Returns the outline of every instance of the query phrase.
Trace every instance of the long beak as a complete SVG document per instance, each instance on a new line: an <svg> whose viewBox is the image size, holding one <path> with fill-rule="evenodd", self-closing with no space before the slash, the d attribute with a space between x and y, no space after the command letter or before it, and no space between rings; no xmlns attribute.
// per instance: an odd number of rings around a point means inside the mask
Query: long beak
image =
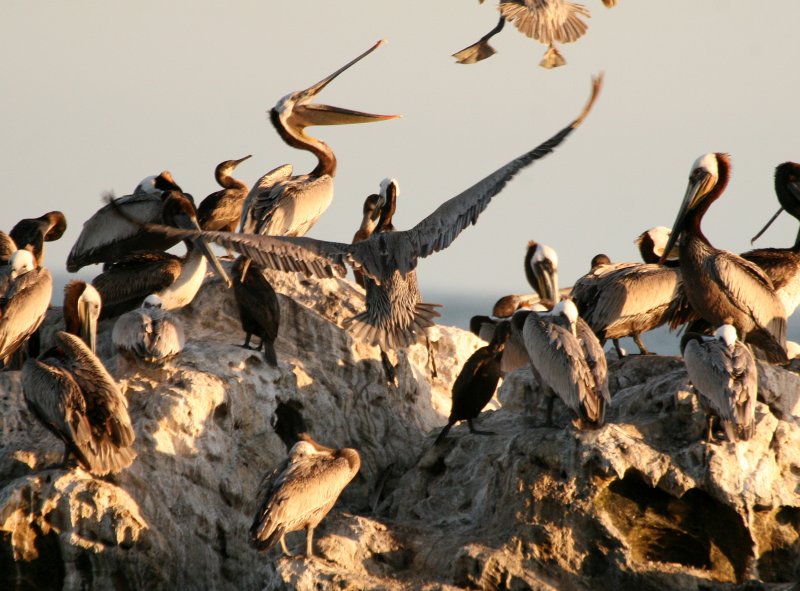
<svg viewBox="0 0 800 591"><path fill-rule="evenodd" d="M663 266L673 250L681 234L685 229L685 218L696 202L699 197L705 194L707 185L712 178L710 174L705 174L699 179L694 181L690 180L686 193L672 228L670 237L659 260L658 264Z"/></svg>
<svg viewBox="0 0 800 591"><path fill-rule="evenodd" d="M766 224L751 240L751 244L753 244L771 225L784 210L782 206L771 218Z"/></svg>
<svg viewBox="0 0 800 591"><path fill-rule="evenodd" d="M238 166L238 165L252 157L252 155L248 155L246 156L241 158L233 161L236 166Z"/></svg>
<svg viewBox="0 0 800 591"><path fill-rule="evenodd" d="M218 259L211 249L207 241L202 237L192 238L193 245L200 250L212 267L216 275L225 283L228 288L232 287L232 282L223 268ZM175 217L175 223L180 228L200 231L201 229L197 221L196 217L191 217L187 215L180 215Z"/></svg>
<svg viewBox="0 0 800 591"><path fill-rule="evenodd" d="M294 109L293 115L302 126L348 124L363 123L397 118L401 115L377 115L329 106L321 104L305 104L305 101L315 96L339 75L368 55L385 42L381 39L369 49L341 68L307 89L298 93L300 97Z"/></svg>
<svg viewBox="0 0 800 591"><path fill-rule="evenodd" d="M386 205L387 201L386 197L384 195L380 195L380 199L376 204L374 209L370 214L369 219L374 222L379 219L382 213L383 207Z"/></svg>
<svg viewBox="0 0 800 591"><path fill-rule="evenodd" d="M81 336L88 345L90 349L93 353L96 352L96 318L89 311L90 303L81 301L78 305L80 307L78 311L81 323Z"/></svg>
<svg viewBox="0 0 800 591"><path fill-rule="evenodd" d="M558 280L557 271L554 271L549 263L537 262L533 267L534 275L537 284L536 289L542 301L547 301L554 305L559 302Z"/></svg>

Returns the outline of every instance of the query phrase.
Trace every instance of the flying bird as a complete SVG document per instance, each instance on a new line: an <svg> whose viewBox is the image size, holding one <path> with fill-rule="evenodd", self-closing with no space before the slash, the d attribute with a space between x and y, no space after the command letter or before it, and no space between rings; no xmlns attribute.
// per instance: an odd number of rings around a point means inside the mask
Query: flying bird
<svg viewBox="0 0 800 591"><path fill-rule="evenodd" d="M37 358L26 361L22 370L23 393L29 409L44 425L44 426L65 443L64 466L73 455L83 468L97 476L120 472L132 463L136 455L132 447L135 435L127 409L127 401L102 363L78 336L61 331L56 333L56 345Z"/></svg>
<svg viewBox="0 0 800 591"><path fill-rule="evenodd" d="M670 238L659 262L663 264L674 245L678 243L680 268L686 297L693 310L705 321L713 326L731 323L744 340L762 349L770 363L784 363L788 361L786 350L786 319L784 307L774 290L772 282L760 267L733 253L714 248L702 232L701 225L703 217L710 206L723 192L728 182L730 170L730 159L727 154L709 153L698 158L693 164L686 193L673 226Z"/></svg>
<svg viewBox="0 0 800 591"><path fill-rule="evenodd" d="M755 432L755 411L758 382L756 363L751 352L742 342L738 340L735 327L729 324L724 324L718 328L713 337L707 337L694 333L685 333L681 340L681 350L689 377L695 389L712 411L709 415L707 441L712 442L712 416L717 415L721 421L729 441L749 440Z"/></svg>
<svg viewBox="0 0 800 591"><path fill-rule="evenodd" d="M143 302L140 308L122 314L115 322L112 332L112 342L119 352L129 358L140 360L147 364L160 366L173 358L182 351L185 343L185 335L181 322L167 310L162 308L162 303L158 295L150 294Z"/></svg>
<svg viewBox="0 0 800 591"><path fill-rule="evenodd" d="M290 450L288 458L277 468L265 477L259 488L258 508L250 532L252 546L261 551L268 551L279 542L284 553L291 557L284 540L285 533L306 529L306 557L313 557L313 531L331 509L343 490L356 475L360 467L360 457L357 451L351 448L331 449L318 444L307 434L301 434L300 439Z"/></svg>

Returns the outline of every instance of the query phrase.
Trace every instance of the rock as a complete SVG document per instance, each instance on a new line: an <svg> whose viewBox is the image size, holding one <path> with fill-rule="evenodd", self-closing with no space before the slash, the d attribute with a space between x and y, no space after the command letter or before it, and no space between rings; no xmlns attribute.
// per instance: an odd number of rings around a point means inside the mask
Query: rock
<svg viewBox="0 0 800 591"><path fill-rule="evenodd" d="M424 343L390 355L398 366L398 385L387 386L377 349L352 341L341 321L362 309L364 292L346 280L312 281L277 272L269 274L281 302L281 327L276 346L280 367L271 369L260 353L239 347L243 339L232 294L217 280L208 281L194 303L178 313L188 337L184 352L162 368L140 366L115 355L110 342L111 321L102 323L98 350L126 394L136 433L137 460L126 472L100 480L79 469L50 468L61 459L63 445L31 416L23 401L18 372L0 373L0 588L253 589L574 589L786 589L800 578L800 380L793 371L761 364L756 436L749 442L705 444L705 418L679 358L635 355L609 361L612 402L605 427L577 433L565 406L556 400L553 428L542 427L546 402L527 368L506 376L494 407L478 418L478 425L499 435L478 436L457 425L440 447L431 445L450 411L450 388L463 363L483 343L466 331L438 326L430 332L439 377L432 378ZM249 547L248 530L256 509L255 491L263 475L285 457L286 449L269 424L278 399L298 401L313 437L325 445L357 447L362 457L362 469L315 533L315 559L282 557L277 549L261 555ZM44 326L44 344L63 321L55 309ZM304 531L287 535L290 549L303 551Z"/></svg>

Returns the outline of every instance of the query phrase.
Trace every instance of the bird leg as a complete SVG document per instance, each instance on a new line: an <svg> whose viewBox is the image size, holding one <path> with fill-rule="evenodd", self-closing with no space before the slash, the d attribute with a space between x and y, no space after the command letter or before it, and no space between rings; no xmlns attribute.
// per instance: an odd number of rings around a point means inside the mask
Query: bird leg
<svg viewBox="0 0 800 591"><path fill-rule="evenodd" d="M290 557L294 557L294 554L288 550L288 549L285 542L284 535L281 535L280 540L280 542L281 548L285 556Z"/></svg>
<svg viewBox="0 0 800 591"><path fill-rule="evenodd" d="M708 444L714 443L713 442L713 422L714 416L710 414L708 415L707 438L706 440Z"/></svg>
<svg viewBox="0 0 800 591"><path fill-rule="evenodd" d="M387 384L392 384L397 385L397 380L395 366L391 362L386 352L381 348L380 351L381 356L381 360L386 377Z"/></svg>
<svg viewBox="0 0 800 591"><path fill-rule="evenodd" d="M555 395L551 390L548 393L547 405L547 409L546 420L544 426L547 427L553 427L554 425L552 417L555 397Z"/></svg>
<svg viewBox="0 0 800 591"><path fill-rule="evenodd" d="M242 348L248 349L252 349L251 345L250 347L250 342L252 337L252 333L248 332L247 331L244 344L240 346L242 346Z"/></svg>
<svg viewBox="0 0 800 591"><path fill-rule="evenodd" d="M646 349L641 339L639 334L631 335L640 352L640 354L645 355L649 355L653 354Z"/></svg>
<svg viewBox="0 0 800 591"><path fill-rule="evenodd" d="M313 536L314 528L309 526L306 527L307 532L306 539L306 557L311 558L314 556L313 551Z"/></svg>
<svg viewBox="0 0 800 591"><path fill-rule="evenodd" d="M429 339L426 334L425 341L426 339L426 345L428 353L428 360L430 364L431 368L431 377L435 378L439 376L438 375L436 365L434 352L433 352L431 343Z"/></svg>
<svg viewBox="0 0 800 591"><path fill-rule="evenodd" d="M622 359L626 354L625 352L620 345L619 340L620 339L612 339L613 344L616 351L619 359Z"/></svg>
<svg viewBox="0 0 800 591"><path fill-rule="evenodd" d="M492 431L479 430L474 427L473 424L472 419L467 419L467 423L469 428L469 431L474 434L485 435L495 435L496 433Z"/></svg>

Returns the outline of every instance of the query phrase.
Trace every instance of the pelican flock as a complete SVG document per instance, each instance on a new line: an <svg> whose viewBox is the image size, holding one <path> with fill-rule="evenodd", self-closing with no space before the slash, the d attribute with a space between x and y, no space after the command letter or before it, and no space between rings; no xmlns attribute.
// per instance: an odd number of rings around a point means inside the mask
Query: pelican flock
<svg viewBox="0 0 800 591"><path fill-rule="evenodd" d="M111 364L96 351L99 319L113 319L110 337L117 355L145 364L161 380L171 379L173 367L189 362L180 354L193 335L184 332L179 310L189 307L212 271L233 294L247 350L255 336L269 371L279 374L278 353L293 330L282 326L280 302L264 271L289 272L289 282L343 277L349 264L363 295L363 309L338 323L354 340L378 349L389 385L401 379L388 357L426 339L439 314L437 304L424 303L415 270L420 260L451 246L520 171L555 151L588 117L602 88L602 77L593 78L590 97L577 117L547 140L491 172L453 197L428 199L436 205L426 217L404 231L393 225L400 191L397 179L387 176L363 203L360 224L350 244L305 236L332 203L338 158L325 142L305 132L310 126L383 122L400 116L370 114L311 102L336 78L377 49L380 42L310 87L284 95L268 112L279 141L311 154L317 162L308 174L296 174L291 163L273 168L251 185L233 176L248 156L218 163L213 176L222 189L209 195L198 207L167 170L142 180L130 195L112 198L86 221L65 262L68 272L103 263L92 281L73 280L64 288L63 330L56 330L51 346L39 354L38 333L51 305L53 278L43 263L45 243L61 238L68 225L60 210L22 220L0 236L0 358L4 371L19 371L24 399L31 414L64 444L63 470L71 470L70 459L92 476L114 475L129 467L137 458L136 417L129 414L125 380L132 365ZM559 289L558 253L544 243L527 241L523 275L535 293L500 298L491 316L474 315L471 330L489 343L469 356L452 385L452 409L428 453L443 455L451 452L441 444L461 420L472 433L487 434L473 424L507 374L527 367L547 406L545 429L600 430L615 420L604 343L611 338L621 365L627 363L618 339L631 336L642 354L648 354L640 335L664 324L672 329L690 323L679 343L687 377L709 417L708 443L712 440L711 417L719 418L731 446L744 445L755 436L759 357L776 364L787 363L787 318L800 304L800 231L793 247L752 250L741 255L713 247L701 229L704 216L728 185L732 159L725 153L708 153L695 160L673 228L655 227L635 239L643 262L613 263L604 253L593 256L591 270L570 288ZM279 544L287 556L286 534L305 529L305 557L314 557L314 531L360 471L361 455L352 447L331 448L314 441L300 412L303 402L275 400L276 429L289 455L261 481L248 541L265 553ZM541 65L551 68L565 63L555 44L574 42L587 31L588 8L562 0L501 0L498 25L477 43L455 54L460 63L475 63L495 53L487 41L510 21L520 32L549 46ZM775 168L775 192L783 209L800 221L800 165L788 161ZM232 355L253 355L235 348L242 341L238 325L219 337ZM553 425L553 404L558 396L574 418L568 425ZM213 242L239 255L225 266L209 248ZM165 252L183 242L184 255ZM441 379L434 367L424 379ZM473 241L491 239L475 230Z"/></svg>

